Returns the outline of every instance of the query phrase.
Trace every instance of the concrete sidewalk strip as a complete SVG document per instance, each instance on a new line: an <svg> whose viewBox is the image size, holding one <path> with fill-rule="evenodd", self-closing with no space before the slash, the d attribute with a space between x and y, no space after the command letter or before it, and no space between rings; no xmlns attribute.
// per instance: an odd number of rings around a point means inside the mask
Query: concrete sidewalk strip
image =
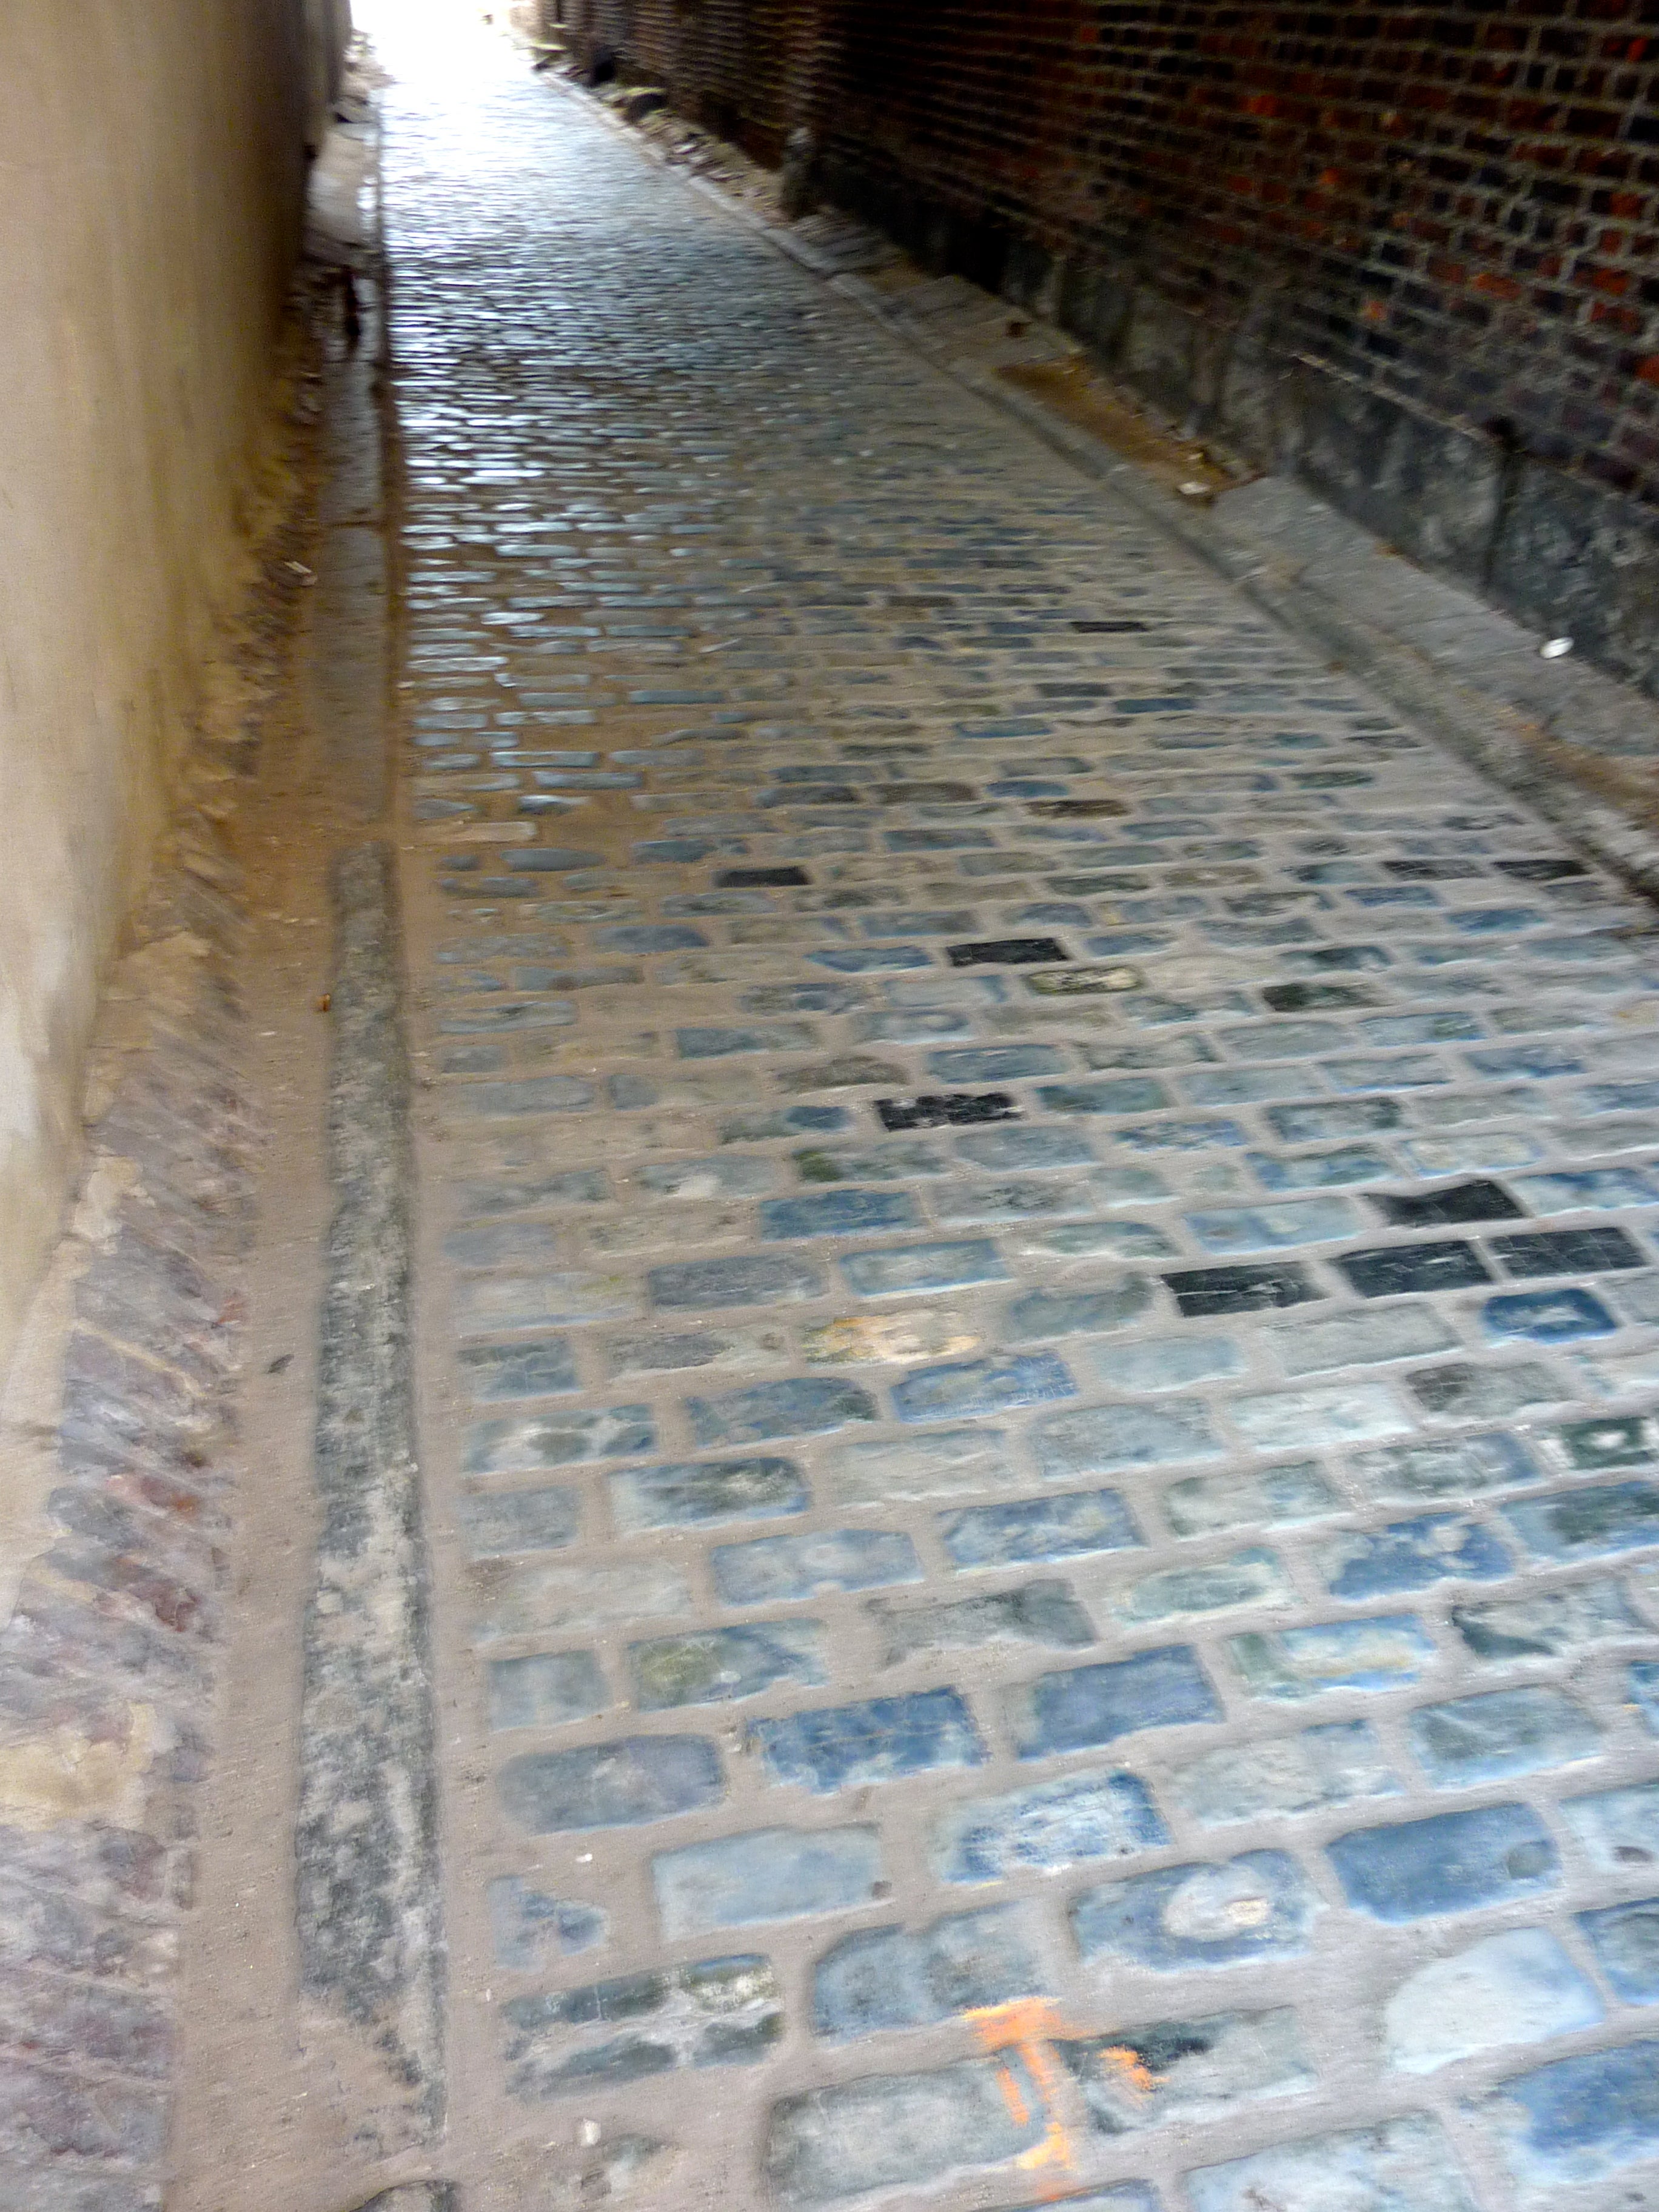
<svg viewBox="0 0 1659 2212"><path fill-rule="evenodd" d="M624 2197L689 2206L1113 2207L1113 2212L1503 2212L1571 2185L1659 2190L1659 2057L1642 2030L1659 1993L1659 942L1647 907L1524 805L1293 636L1175 538L604 125L578 98L503 61L464 91L413 73L386 93L386 199L404 485L403 821L428 1433L455 2176L491 2212Z"/></svg>

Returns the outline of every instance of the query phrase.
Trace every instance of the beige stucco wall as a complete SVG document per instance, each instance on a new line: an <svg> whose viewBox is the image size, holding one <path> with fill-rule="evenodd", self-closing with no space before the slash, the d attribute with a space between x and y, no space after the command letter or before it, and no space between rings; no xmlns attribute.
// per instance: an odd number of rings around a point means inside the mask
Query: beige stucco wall
<svg viewBox="0 0 1659 2212"><path fill-rule="evenodd" d="M196 666L239 580L239 530L262 445L279 317L299 231L308 100L305 0L5 0L0 6L0 1373L60 1219L76 1156L83 1056L101 975L144 878L189 728Z"/></svg>

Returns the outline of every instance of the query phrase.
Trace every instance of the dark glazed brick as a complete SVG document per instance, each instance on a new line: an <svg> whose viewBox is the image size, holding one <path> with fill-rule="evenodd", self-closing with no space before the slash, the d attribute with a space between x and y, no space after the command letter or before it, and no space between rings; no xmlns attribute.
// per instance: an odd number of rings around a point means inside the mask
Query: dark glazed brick
<svg viewBox="0 0 1659 2212"><path fill-rule="evenodd" d="M1567 1425L1556 1431L1557 1440L1570 1466L1576 1471L1601 1471L1627 1466L1644 1465L1659 1456L1659 1437L1656 1437L1656 1423L1650 1416L1633 1415L1583 1421Z"/></svg>
<svg viewBox="0 0 1659 2212"><path fill-rule="evenodd" d="M1125 1661L1048 1673L1005 1692L1004 1705L1018 1757L1025 1760L1102 1746L1142 1729L1222 1719L1222 1707L1191 1646L1168 1646L1145 1652Z"/></svg>
<svg viewBox="0 0 1659 2212"><path fill-rule="evenodd" d="M799 866L784 865L773 866L737 867L720 870L714 879L718 888L806 886L811 879L807 871Z"/></svg>
<svg viewBox="0 0 1659 2212"><path fill-rule="evenodd" d="M1293 1263L1221 1267L1168 1273L1164 1277L1185 1318L1197 1318L1285 1308L1317 1300L1329 1295L1312 1283L1304 1268Z"/></svg>
<svg viewBox="0 0 1659 2212"><path fill-rule="evenodd" d="M1005 1905L942 1917L913 1935L899 1926L862 1931L845 1938L818 1961L813 1978L813 2030L825 2039L842 2040L888 2029L920 2026L1044 1991L1048 1982L1025 1932L1021 1908Z"/></svg>
<svg viewBox="0 0 1659 2212"><path fill-rule="evenodd" d="M1519 1899L1553 1887L1559 1875L1555 1850L1535 1814L1524 1805L1507 1804L1433 1816L1424 1820L1352 1831L1326 1847L1349 1904L1382 1922L1400 1923Z"/></svg>
<svg viewBox="0 0 1659 2212"><path fill-rule="evenodd" d="M1659 1543L1659 1486L1642 1480L1575 1491L1506 1505L1503 1510L1515 1531L1534 1557L1561 1561L1601 1556Z"/></svg>
<svg viewBox="0 0 1659 2212"><path fill-rule="evenodd" d="M1489 1180L1477 1179L1423 1194L1400 1195L1368 1191L1365 1201L1375 1208L1387 1225L1402 1228L1453 1226L1475 1222L1524 1218L1525 1211L1501 1186Z"/></svg>
<svg viewBox="0 0 1659 2212"><path fill-rule="evenodd" d="M1165 1972L1302 1954L1322 1902L1294 1859L1284 1852L1260 1850L1223 1863L1182 1865L1083 1891L1073 1900L1070 1914L1073 1932L1084 1960L1113 1960Z"/></svg>
<svg viewBox="0 0 1659 2212"><path fill-rule="evenodd" d="M959 2167L1001 2164L1033 2148L1045 2137L1048 2122L1042 2097L1023 2059L1012 2053L961 2061L930 2072L875 2075L783 2099L772 2108L763 2153L764 2174L777 2201L784 2208L813 2207L872 2191L929 2182Z"/></svg>
<svg viewBox="0 0 1659 2212"><path fill-rule="evenodd" d="M991 1092L981 1094L924 1094L912 1100L879 1099L875 1102L877 1114L884 1127L890 1131L905 1131L925 1127L969 1126L1017 1118L1019 1108L1006 1092Z"/></svg>
<svg viewBox="0 0 1659 2212"><path fill-rule="evenodd" d="M1488 1249L1507 1275L1518 1278L1627 1270L1648 1266L1648 1259L1626 1231L1612 1227L1498 1237L1489 1240Z"/></svg>
<svg viewBox="0 0 1659 2212"><path fill-rule="evenodd" d="M1380 1247L1340 1255L1334 1261L1359 1295L1369 1297L1461 1288L1489 1282L1493 1279L1474 1246L1462 1241L1431 1245Z"/></svg>
<svg viewBox="0 0 1659 2212"><path fill-rule="evenodd" d="M708 933L702 929L692 929L690 922L622 922L605 929L595 929L592 940L612 953L675 953L687 951L696 945L708 945Z"/></svg>
<svg viewBox="0 0 1659 2212"><path fill-rule="evenodd" d="M704 1737L632 1737L581 1750L526 1755L509 1763L498 1778L498 1791L507 1814L533 1834L652 1822L718 1803L726 1793L716 1747Z"/></svg>
<svg viewBox="0 0 1659 2212"><path fill-rule="evenodd" d="M1300 981L1264 987L1261 995L1267 1005L1275 1012L1291 1012L1375 1006L1383 1003L1376 992L1360 986L1316 981Z"/></svg>
<svg viewBox="0 0 1659 2212"><path fill-rule="evenodd" d="M1498 860L1492 864L1496 868L1518 882L1547 883L1573 878L1583 878L1590 872L1583 863L1562 856L1532 859Z"/></svg>
<svg viewBox="0 0 1659 2212"><path fill-rule="evenodd" d="M933 1771L981 1765L987 1757L968 1708L956 1690L940 1689L755 1723L751 1733L774 1782L797 1784L820 1794Z"/></svg>
<svg viewBox="0 0 1659 2212"><path fill-rule="evenodd" d="M1560 1401L1568 1388L1540 1364L1528 1362L1484 1366L1462 1362L1411 1372L1406 1378L1409 1389L1428 1412L1452 1418L1475 1419L1501 1418L1519 1413L1532 1406Z"/></svg>
<svg viewBox="0 0 1659 2212"><path fill-rule="evenodd" d="M1038 965L1067 961L1070 956L1058 941L1051 937L989 940L950 945L945 947L947 957L953 969L989 965Z"/></svg>

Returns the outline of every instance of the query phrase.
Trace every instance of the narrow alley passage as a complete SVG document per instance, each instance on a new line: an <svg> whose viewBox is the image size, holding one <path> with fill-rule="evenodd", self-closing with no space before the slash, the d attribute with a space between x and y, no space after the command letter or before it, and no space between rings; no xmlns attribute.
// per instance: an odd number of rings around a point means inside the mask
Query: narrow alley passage
<svg viewBox="0 0 1659 2212"><path fill-rule="evenodd" d="M1659 1935L1653 1390L1659 1381L1659 982L1650 909L1352 683L1288 641L1148 524L632 145L578 96L493 46L388 52L384 173L404 520L403 911L415 1069L420 1444L432 1565L445 1942L444 2138L425 2165L473 2212L576 2206L1006 2208L1067 2197L1102 2212L1507 2212L1516 2205L1650 2205L1659 2138Z"/></svg>

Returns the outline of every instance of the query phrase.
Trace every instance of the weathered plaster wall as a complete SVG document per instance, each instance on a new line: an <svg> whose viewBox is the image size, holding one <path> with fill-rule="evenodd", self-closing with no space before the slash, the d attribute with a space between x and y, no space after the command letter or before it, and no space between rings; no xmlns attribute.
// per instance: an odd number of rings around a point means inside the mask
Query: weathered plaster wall
<svg viewBox="0 0 1659 2212"><path fill-rule="evenodd" d="M256 484L276 337L301 223L310 73L301 0L9 0L0 12L0 1369L58 1226L76 1152L83 1060L100 979L143 882L189 731L197 660L240 575L239 525Z"/></svg>

